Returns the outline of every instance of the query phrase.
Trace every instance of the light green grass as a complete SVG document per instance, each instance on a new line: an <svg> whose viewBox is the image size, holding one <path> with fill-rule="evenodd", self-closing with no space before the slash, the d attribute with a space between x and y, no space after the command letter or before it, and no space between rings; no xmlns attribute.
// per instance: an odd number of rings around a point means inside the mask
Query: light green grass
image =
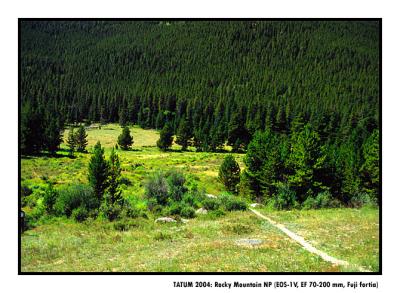
<svg viewBox="0 0 400 293"><path fill-rule="evenodd" d="M188 174L191 174L194 180L198 182L199 188L204 188L207 193L219 194L224 190L223 186L217 179L219 167L223 160L225 153L197 153L192 149L186 152L180 152L180 146L174 145L172 152L162 152L156 146L156 142L160 136L157 130L145 130L135 126L130 127L134 142L132 149L128 151L118 150L122 168L122 175L133 181L133 186L129 186L125 192L127 194L143 194L143 188L141 183L149 173L156 171L174 169L179 169ZM21 173L22 181L24 181L29 185L40 183L48 179L58 185L76 182L87 183L86 177L88 164L94 144L99 141L105 149L105 154L108 158L111 149L117 143L117 139L122 130L118 124L108 124L99 129L91 129L87 130L88 138L88 154L76 153L76 158L72 159L67 156L67 148L64 143L60 146L65 151L59 151L58 155L65 155L65 157L55 158L41 157L23 158L21 162ZM243 166L242 158L244 154L235 154L235 155L242 168ZM68 131L65 131L64 137L68 136Z"/></svg>
<svg viewBox="0 0 400 293"><path fill-rule="evenodd" d="M379 210L371 208L355 209L328 209L301 211L276 211L272 212L262 208L261 212L276 221L284 225L290 230L301 236L311 243L312 245L334 257L347 261L351 264L362 267L368 270L375 271L379 271Z"/></svg>
<svg viewBox="0 0 400 293"><path fill-rule="evenodd" d="M32 230L26 232L22 238L22 271L106 271L117 272L121 271L182 272L188 271L213 272L232 272L236 271L265 272L328 271L338 271L338 268L309 253L274 228L249 212L235 212L215 220L209 220L205 218L199 218L191 220L186 224L156 224L152 219L146 220L142 219L136 220L137 226L127 231L122 232L114 230L111 223L93 222L81 224L71 222L66 220L40 226ZM254 238L263 240L262 244L253 248L238 246L234 241L243 238ZM235 229L235 225L239 225L239 229Z"/></svg>

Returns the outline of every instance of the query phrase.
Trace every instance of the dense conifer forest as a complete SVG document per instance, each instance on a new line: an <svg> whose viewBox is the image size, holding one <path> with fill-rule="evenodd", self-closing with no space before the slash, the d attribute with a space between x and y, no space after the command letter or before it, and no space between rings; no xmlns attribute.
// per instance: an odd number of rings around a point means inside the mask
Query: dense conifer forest
<svg viewBox="0 0 400 293"><path fill-rule="evenodd" d="M160 129L162 134L176 135L176 141L185 150L192 145L197 151L222 152L226 143L232 147L232 152L245 152L245 164L236 193L250 194L256 199L279 194L275 202L278 208L289 208L300 202L315 206L320 199L348 203L366 195L379 203L379 91L379 23L374 21L158 21L21 21L20 57L21 97L20 146L22 155L57 151L65 125L75 123L103 123L118 122L122 125L137 124L144 128ZM160 137L161 149L168 150L168 144Z"/></svg>

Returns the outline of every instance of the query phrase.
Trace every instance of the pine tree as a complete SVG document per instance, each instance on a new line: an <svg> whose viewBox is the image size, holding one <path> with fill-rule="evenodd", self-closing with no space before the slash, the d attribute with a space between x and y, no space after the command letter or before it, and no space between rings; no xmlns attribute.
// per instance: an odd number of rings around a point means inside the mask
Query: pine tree
<svg viewBox="0 0 400 293"><path fill-rule="evenodd" d="M119 189L121 170L120 163L118 155L114 150L114 148L112 148L109 159L109 170L108 189L107 189L109 196L109 202L110 204L119 203L122 199L121 195L121 191Z"/></svg>
<svg viewBox="0 0 400 293"><path fill-rule="evenodd" d="M186 119L182 118L179 124L179 126L177 132L177 134L176 143L182 146L182 151L186 151L188 146L190 145L190 140L192 137L192 136L189 123Z"/></svg>
<svg viewBox="0 0 400 293"><path fill-rule="evenodd" d="M244 172L244 178L251 194L260 202L264 196L268 197L275 193L275 187L276 183L282 174L281 174L283 162L281 160L280 144L277 136L269 129L263 133L257 132L248 146L247 152L244 161L246 168Z"/></svg>
<svg viewBox="0 0 400 293"><path fill-rule="evenodd" d="M161 131L159 140L157 142L157 146L160 150L165 151L169 149L172 145L173 141L173 129L171 123L167 122Z"/></svg>
<svg viewBox="0 0 400 293"><path fill-rule="evenodd" d="M87 136L85 129L83 125L81 125L78 129L75 135L75 138L76 148L78 152L84 152L86 151L86 147L88 143Z"/></svg>
<svg viewBox="0 0 400 293"><path fill-rule="evenodd" d="M316 180L317 178L316 173L321 170L325 159L325 156L322 149L319 136L317 132L313 131L310 124L306 124L303 130L300 132L292 134L291 147L291 152L288 160L288 164L292 174L288 178L288 182L294 189L301 200L304 200L307 193L311 192L314 194L322 188L321 183Z"/></svg>
<svg viewBox="0 0 400 293"><path fill-rule="evenodd" d="M72 126L69 131L68 136L66 142L67 145L69 149L70 156L73 156L73 154L76 149L76 137L74 132L74 128Z"/></svg>
<svg viewBox="0 0 400 293"><path fill-rule="evenodd" d="M219 172L218 177L222 184L223 183L227 190L231 192L237 193L237 186L240 180L240 168L234 157L231 155L227 155L224 159L224 160L219 169Z"/></svg>
<svg viewBox="0 0 400 293"><path fill-rule="evenodd" d="M244 122L242 117L240 113L236 113L232 118L229 124L228 139L228 145L232 146L232 151L235 152L244 151L246 148L251 139L251 136L249 132L245 126L244 127Z"/></svg>
<svg viewBox="0 0 400 293"><path fill-rule="evenodd" d="M104 156L104 150L101 146L100 142L97 142L94 148L93 154L90 160L88 170L88 179L89 183L92 187L100 203L103 198L104 192L108 186L109 165Z"/></svg>
<svg viewBox="0 0 400 293"><path fill-rule="evenodd" d="M360 172L363 178L364 185L364 189L375 197L375 199L378 199L379 191L380 176L379 155L380 150L379 149L379 131L375 130L366 141L363 146L363 152L364 162L360 169Z"/></svg>
<svg viewBox="0 0 400 293"><path fill-rule="evenodd" d="M121 127L127 126L126 125L128 121L128 113L127 109L123 108L121 108L119 112L119 123Z"/></svg>
<svg viewBox="0 0 400 293"><path fill-rule="evenodd" d="M127 150L131 147L133 143L133 139L130 133L129 127L125 126L122 131L118 138L118 144L123 150Z"/></svg>
<svg viewBox="0 0 400 293"><path fill-rule="evenodd" d="M53 118L48 119L50 120L45 129L45 137L44 135L46 149L52 154L54 154L58 149L62 141L62 137L58 126L57 119Z"/></svg>

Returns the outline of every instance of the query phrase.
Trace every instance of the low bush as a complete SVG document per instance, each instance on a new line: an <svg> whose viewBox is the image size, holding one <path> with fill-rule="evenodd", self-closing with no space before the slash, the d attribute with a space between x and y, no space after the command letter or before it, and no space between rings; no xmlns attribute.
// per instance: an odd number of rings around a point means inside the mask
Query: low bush
<svg viewBox="0 0 400 293"><path fill-rule="evenodd" d="M377 207L378 204L377 203L376 196L372 194L363 192L360 192L351 198L349 203L350 207L356 208L360 208L366 206Z"/></svg>
<svg viewBox="0 0 400 293"><path fill-rule="evenodd" d="M298 203L296 199L296 192L291 189L290 189L289 185L283 183L279 183L277 187L277 191L274 197L273 198L273 204L275 209L282 210L286 210L294 208L297 208L299 204Z"/></svg>
<svg viewBox="0 0 400 293"><path fill-rule="evenodd" d="M154 199L157 204L162 205L166 205L169 197L169 188L168 183L163 173L159 172L150 176L145 183L145 194L147 198L153 201Z"/></svg>
<svg viewBox="0 0 400 293"><path fill-rule="evenodd" d="M243 211L247 209L247 205L245 201L237 197L229 195L225 194L227 195L223 195L219 196L219 201L221 205L225 210L230 211L234 211L236 210Z"/></svg>
<svg viewBox="0 0 400 293"><path fill-rule="evenodd" d="M193 207L189 206L185 206L181 209L180 214L180 216L186 218L194 218L195 216L195 209Z"/></svg>
<svg viewBox="0 0 400 293"><path fill-rule="evenodd" d="M220 200L219 200L216 198L206 198L202 203L204 208L209 211L219 210L217 209L219 209L221 205Z"/></svg>
<svg viewBox="0 0 400 293"><path fill-rule="evenodd" d="M225 215L226 214L223 210L219 208L219 209L211 211L206 214L206 218L211 219L216 219Z"/></svg>
<svg viewBox="0 0 400 293"><path fill-rule="evenodd" d="M113 229L119 231L127 231L133 228L139 227L138 226L138 224L131 220L127 219L124 219L117 221L113 223Z"/></svg>
<svg viewBox="0 0 400 293"><path fill-rule="evenodd" d="M58 197L54 205L54 209L57 215L62 215L71 216L73 210L79 207L84 207L88 211L99 208L99 202L92 188L86 185L80 184L76 184L74 185L70 185L59 190L58 193Z"/></svg>
<svg viewBox="0 0 400 293"><path fill-rule="evenodd" d="M172 240L173 238L171 234L164 232L160 231L156 233L153 238L155 239L153 240L161 241L168 240Z"/></svg>
<svg viewBox="0 0 400 293"><path fill-rule="evenodd" d="M107 219L110 221L113 221L121 218L123 209L121 205L117 204L105 204L105 203L101 205L100 210L101 214Z"/></svg>
<svg viewBox="0 0 400 293"><path fill-rule="evenodd" d="M253 232L255 230L250 226L245 224L239 223L235 223L237 224L229 224L223 227L223 228L226 232L235 234L239 235L246 234Z"/></svg>
<svg viewBox="0 0 400 293"><path fill-rule="evenodd" d="M323 191L318 194L315 198L312 196L308 196L302 205L302 208L307 210L310 209L332 208L333 208L341 206L340 205L339 201L333 198L333 197L329 191Z"/></svg>
<svg viewBox="0 0 400 293"><path fill-rule="evenodd" d="M77 208L72 211L71 216L74 220L78 222L82 222L86 220L88 217L88 212L83 206Z"/></svg>
<svg viewBox="0 0 400 293"><path fill-rule="evenodd" d="M56 202L58 195L56 191L50 183L48 187L45 191L43 198L43 203L48 214L53 214L54 212L54 206Z"/></svg>

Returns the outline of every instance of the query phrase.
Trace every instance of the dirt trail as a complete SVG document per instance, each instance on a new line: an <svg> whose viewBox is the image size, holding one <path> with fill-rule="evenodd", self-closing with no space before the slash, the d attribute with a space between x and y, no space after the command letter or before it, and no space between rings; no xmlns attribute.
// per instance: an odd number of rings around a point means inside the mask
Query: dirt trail
<svg viewBox="0 0 400 293"><path fill-rule="evenodd" d="M335 258L322 251L319 250L313 246L302 237L289 230L283 225L274 221L268 217L255 210L250 208L250 212L251 211L259 217L267 221L271 224L276 227L287 235L292 239L300 244L305 249L310 252L319 256L324 260L333 264L337 265L341 265L347 267L352 267L362 272L371 272L364 268L357 266L351 264L346 261Z"/></svg>

